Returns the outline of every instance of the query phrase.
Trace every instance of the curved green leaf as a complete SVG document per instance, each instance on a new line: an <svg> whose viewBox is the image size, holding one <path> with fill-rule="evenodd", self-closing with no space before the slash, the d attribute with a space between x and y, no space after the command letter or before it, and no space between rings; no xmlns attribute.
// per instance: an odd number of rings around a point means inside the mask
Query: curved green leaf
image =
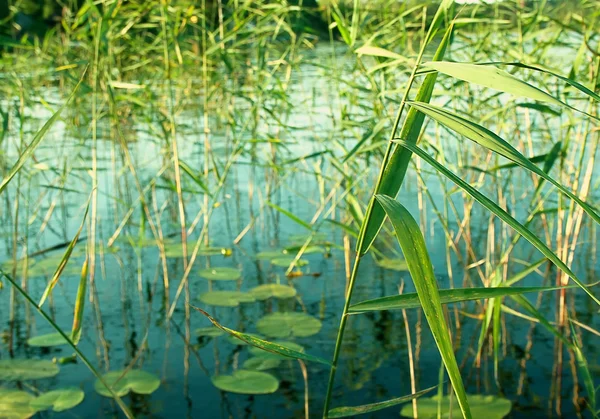
<svg viewBox="0 0 600 419"><path fill-rule="evenodd" d="M568 106L548 93L547 93L517 78L505 71L492 66L485 66L469 63L463 63L443 61L435 61L421 64L424 67L429 68L463 81L479 85L517 96L561 106Z"/></svg>
<svg viewBox="0 0 600 419"><path fill-rule="evenodd" d="M242 333L228 328L222 325L205 311L195 306L189 306L191 307L208 318L214 326L229 334L233 337L262 350L268 352L284 356L289 358L300 359L308 361L331 365L327 360L295 350L281 344L266 341L258 338L250 334Z"/></svg>
<svg viewBox="0 0 600 419"><path fill-rule="evenodd" d="M397 195L402 184L412 155L411 152L401 147L395 147L384 169L379 187L374 193L393 197ZM370 216L362 224L360 234L364 235L361 247L356 250L361 254L366 254L379 232L385 220L385 212L377 200L373 200ZM424 120L423 114L411 108L408 113L400 131L399 137L416 144L420 135ZM416 101L426 102L430 100L437 77L437 73L435 72L426 76L416 95ZM452 30L451 25L446 32L432 60L442 60L450 41ZM452 1L444 1L438 10L435 18L442 17ZM427 37L428 41L436 29L433 23ZM441 21L434 19L438 26ZM362 241L358 240L357 246Z"/></svg>
<svg viewBox="0 0 600 419"><path fill-rule="evenodd" d="M543 292L566 288L558 286L546 287L504 287L473 288L453 289L440 290L439 293L441 304L447 304L484 299L495 298L532 292ZM349 309L349 313L359 313L373 311L408 309L421 307L417 293L403 294L369 300L352 305Z"/></svg>
<svg viewBox="0 0 600 419"><path fill-rule="evenodd" d="M471 414L464 387L445 320L437 284L430 258L421 232L417 223L405 207L390 197L381 195L375 196L384 209L391 221L406 261L424 313L447 371L454 390L456 394L464 417L471 418Z"/></svg>
<svg viewBox="0 0 600 419"><path fill-rule="evenodd" d="M420 148L414 145L404 141L398 140L398 144L412 151L470 195L482 205L497 216L516 231L533 245L545 256L566 274L594 300L600 306L600 302L588 288L554 252L550 249L533 233L495 203L438 162Z"/></svg>
<svg viewBox="0 0 600 419"><path fill-rule="evenodd" d="M438 386L434 386L424 390L408 395L381 402L359 406L345 407L339 407L331 409L328 414L328 418L338 418L354 416L374 412L412 400L425 394L436 388Z"/></svg>
<svg viewBox="0 0 600 419"><path fill-rule="evenodd" d="M446 110L426 103L414 102L406 102L413 107L426 114L435 120L461 135L462 135L486 148L495 152L512 161L522 167L536 174L554 185L564 194L578 203L584 210L589 215L600 225L600 217L592 207L573 193L563 185L555 180L544 171L524 156L510 144L494 133L481 126L461 117Z"/></svg>

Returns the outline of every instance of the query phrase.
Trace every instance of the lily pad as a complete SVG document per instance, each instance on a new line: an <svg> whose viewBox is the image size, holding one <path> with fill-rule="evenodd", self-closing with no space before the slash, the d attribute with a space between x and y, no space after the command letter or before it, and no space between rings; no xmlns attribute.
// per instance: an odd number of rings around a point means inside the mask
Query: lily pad
<svg viewBox="0 0 600 419"><path fill-rule="evenodd" d="M160 385L160 380L155 375L145 371L137 370L130 370L123 376L123 370L109 372L102 377L119 397L124 396L131 391L138 394L143 394L147 395L152 393L157 390ZM96 380L94 387L97 392L103 396L108 397L113 397L107 387L102 384L100 380Z"/></svg>
<svg viewBox="0 0 600 419"><path fill-rule="evenodd" d="M286 268L290 266L293 261L294 261L295 257L296 256L284 256L275 258L271 260L271 264L276 265L274 266L284 267ZM296 261L295 266L298 267L302 267L308 265L308 261L304 259L300 258L300 259Z"/></svg>
<svg viewBox="0 0 600 419"><path fill-rule="evenodd" d="M213 377L212 380L213 385L223 391L244 394L269 394L277 391L279 384L278 380L270 374L264 372L247 370L237 370L231 375L221 375Z"/></svg>
<svg viewBox="0 0 600 419"><path fill-rule="evenodd" d="M202 246L204 247L200 247L197 253L198 256L216 256L221 255L228 256L232 254L232 250L227 248L213 247L206 247ZM165 256L168 258L183 258L183 251L181 243L170 243L165 245ZM188 256L192 254L195 244L194 242L189 242L187 246L187 250Z"/></svg>
<svg viewBox="0 0 600 419"><path fill-rule="evenodd" d="M45 360L23 359L5 359L0 361L0 381L10 381L33 380L53 377L58 374L59 370L58 366L50 361Z"/></svg>
<svg viewBox="0 0 600 419"><path fill-rule="evenodd" d="M260 252L254 257L259 260L270 260L275 258L284 257L287 255L287 251L283 250L269 250L271 251L266 251Z"/></svg>
<svg viewBox="0 0 600 419"><path fill-rule="evenodd" d="M48 347L59 346L68 344L68 343L61 334L57 333L50 333L33 337L27 340L27 344L30 346L39 347Z"/></svg>
<svg viewBox="0 0 600 419"><path fill-rule="evenodd" d="M30 403L36 398L31 394L23 391L11 389L6 389L0 388L0 418L5 419L26 419L32 417L37 411Z"/></svg>
<svg viewBox="0 0 600 419"><path fill-rule="evenodd" d="M250 290L249 293L257 299L260 300L265 300L272 297L282 299L291 298L295 296L297 292L295 288L286 285L278 284L263 284L265 285L260 285Z"/></svg>
<svg viewBox="0 0 600 419"><path fill-rule="evenodd" d="M221 336L225 334L225 332L215 327L209 326L208 327L198 328L194 331L194 334L199 337L216 337Z"/></svg>
<svg viewBox="0 0 600 419"><path fill-rule="evenodd" d="M490 395L467 395L467 398L473 418L501 419L508 415L512 407L511 402L507 399ZM437 395L430 398L420 398L417 402L418 415L419 419L434 419L438 417L438 404L441 399ZM441 401L441 418L450 418L449 396L442 396ZM412 404L407 404L402 409L400 413L402 416L413 417L413 409ZM460 414L460 409L455 397L452 400L451 409L454 417Z"/></svg>
<svg viewBox="0 0 600 419"><path fill-rule="evenodd" d="M72 408L80 404L83 400L85 396L84 392L80 389L75 387L71 387L52 391L42 394L31 402L31 406L39 411L51 409L56 412L61 412Z"/></svg>
<svg viewBox="0 0 600 419"><path fill-rule="evenodd" d="M292 359L286 356L264 350L257 347L250 347L249 352L257 358L275 360L279 360ZM274 343L282 346L291 350L299 352L304 353L304 347L294 342L284 341L277 341L272 343Z"/></svg>
<svg viewBox="0 0 600 419"><path fill-rule="evenodd" d="M407 262L403 259L397 259L385 258L377 261L377 265L382 268L392 270L404 272L404 271L408 271L408 267Z"/></svg>
<svg viewBox="0 0 600 419"><path fill-rule="evenodd" d="M28 270L28 274L30 277L47 276L53 275L58 267L61 263L63 258L63 254L57 254L35 262ZM81 271L81 264L73 261L75 260L72 256L69 260L61 275L70 276L80 275Z"/></svg>
<svg viewBox="0 0 600 419"><path fill-rule="evenodd" d="M323 247L319 246L307 246L303 251L302 253L304 254L325 253L325 249ZM294 246L286 248L286 253L296 253L300 251L303 247L304 246Z"/></svg>
<svg viewBox="0 0 600 419"><path fill-rule="evenodd" d="M248 303L256 301L253 295L247 293L236 291L210 291L199 295L199 300L206 304L215 306L230 307L235 307L242 303Z"/></svg>
<svg viewBox="0 0 600 419"><path fill-rule="evenodd" d="M301 337L307 337L317 334L320 330L322 325L319 320L305 313L272 313L265 316L258 321L256 326L258 331L265 335L278 338Z"/></svg>
<svg viewBox="0 0 600 419"><path fill-rule="evenodd" d="M217 267L213 268L204 269L200 270L199 275L204 278L210 280L238 280L241 276L241 271L235 268L221 267Z"/></svg>
<svg viewBox="0 0 600 419"><path fill-rule="evenodd" d="M243 369L250 370L262 371L279 367L281 363L281 359L274 359L258 357L253 357L246 360L243 365Z"/></svg>

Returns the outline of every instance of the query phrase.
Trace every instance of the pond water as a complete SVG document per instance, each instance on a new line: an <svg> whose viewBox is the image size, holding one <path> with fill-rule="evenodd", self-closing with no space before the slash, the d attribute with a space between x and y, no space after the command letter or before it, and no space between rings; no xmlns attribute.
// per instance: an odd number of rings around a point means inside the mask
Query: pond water
<svg viewBox="0 0 600 419"><path fill-rule="evenodd" d="M154 182L146 197L152 216L169 243L166 262L169 286L166 294L162 260L141 207L135 183L119 145L114 127L105 119L98 125L98 254L95 283L85 307L80 349L101 371L120 370L131 364L160 378L160 388L150 395L127 394L123 399L138 417L232 417L236 418L305 417L305 393L310 401L310 417L321 417L329 368L317 363L306 363L306 382L299 362L282 359L268 371L280 384L273 394L247 395L219 391L210 378L239 370L257 354L226 336L197 336L197 329L211 326L207 318L192 309L186 313L185 300L207 311L229 328L302 345L306 352L329 360L332 356L346 284L343 230L327 219L350 225L345 203L349 181L357 183L352 193L364 202L378 172L376 156L362 157L345 180L324 154L296 160L344 144L349 148L356 142L354 132L363 132L372 102L359 90L340 96L335 75L308 62L296 69L286 92L263 99L271 112L249 130L255 115L246 93L258 101L256 92L240 89L218 103L236 104L233 125L223 117L210 115L212 159L207 188L216 191L220 176L226 175L222 192L206 201L202 188L183 173L190 255L203 227L207 208L211 210L207 237L210 245L226 254L198 255L188 277L189 288L178 294L184 269L178 246L180 242L177 197L166 151L164 106L168 99L160 95L158 105L120 115L121 129L143 188ZM37 301L66 248L44 251L69 241L78 230L91 189L91 158L88 98L70 106L46 137L20 179L12 182L2 204L1 253L10 268L18 214L16 258L38 253L26 280L18 269L16 277ZM366 313L350 317L333 396L334 406L370 403L411 393L406 321L409 327L419 390L439 383L440 356L420 310ZM482 319L464 314L477 313L478 302L447 308L468 392L506 396L514 405L510 417L546 417L549 413L555 362L555 338L539 326L530 334L530 321L507 314L503 317L502 357L498 373L501 393L495 381L493 359L486 348L480 367L475 365L475 351ZM444 229L436 213L454 203L459 218L466 214L463 197L421 162L419 176L413 166L398 199L421 221L440 287L460 286L466 277L464 264L448 249ZM6 281L0 293L0 315L4 337L0 358L57 359L73 355L69 346L40 348L27 345L28 338L55 331L18 296L12 306L10 286ZM96 393L93 374L80 362L61 365L59 375L22 386L24 390L78 387L85 391L85 400L71 411L40 415L56 417L119 417L119 407L110 399ZM202 98L189 99L183 79L173 89L181 103L175 114L180 158L198 173L203 171L205 158ZM404 292L415 292L406 268L386 269L368 255L361 264L354 302L398 293L402 283ZM46 306L58 325L70 331L86 240L82 239ZM201 294L215 290L249 291L262 284L284 284L296 290L294 297L241 303L236 307L216 307L198 299ZM36 92L25 109L24 138L31 136L52 113L36 97L43 98L53 108L64 101L64 93L52 86ZM296 337L292 329L304 320L293 321L268 337L258 322L272 312L304 312L322 323L311 336ZM495 226L498 241L506 240L498 223L489 223L489 217L476 203L470 214L470 239L481 258L487 257L489 226ZM599 266L594 254L599 231L585 227L573 268L591 283ZM502 180L514 212L522 217L533 188L527 174L517 172ZM309 251L302 256L301 274L286 277L287 267L272 263L272 258L256 258L262 252L287 250L290 256L311 237ZM572 399L572 367L566 354L563 369L563 416L572 418L576 411ZM520 241L511 257L511 274L541 257L530 245ZM574 308L580 321L597 330L600 326L592 304L578 293ZM200 274L205 268L232 267L242 272L239 280L209 281ZM4 140L6 161L14 158L20 133L15 111ZM598 337L588 332L581 341L588 360L599 360ZM389 258L399 259L399 249L388 235L380 247ZM547 294L539 310L554 319L556 296ZM544 266L527 276L520 285L542 285ZM549 140L541 135L533 140L535 154L547 151ZM307 224L316 219L311 231L276 208L287 210ZM449 140L445 152L460 157L462 148ZM399 408L390 408L371 417L398 417ZM14 109L18 96L3 99L3 108ZM447 223L454 235L459 231L460 224L453 216ZM494 194L495 184L479 183L480 190ZM530 359L521 367L529 341L533 342ZM340 118L339 105L348 107L348 119ZM287 100L294 105L279 113L276 108ZM329 59L329 50L324 48L312 54ZM440 132L432 123L427 129L433 137ZM390 121L388 116L381 139L385 139ZM473 273L479 265L475 260L468 269ZM172 318L166 319L175 300Z"/></svg>

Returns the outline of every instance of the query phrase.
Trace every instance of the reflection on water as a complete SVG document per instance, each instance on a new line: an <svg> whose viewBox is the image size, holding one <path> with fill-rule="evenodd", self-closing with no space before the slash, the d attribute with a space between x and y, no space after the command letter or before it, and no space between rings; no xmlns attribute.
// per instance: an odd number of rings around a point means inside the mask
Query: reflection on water
<svg viewBox="0 0 600 419"><path fill-rule="evenodd" d="M271 117L252 122L254 108L246 103L243 90L215 100L217 105L241 103L232 110L210 116L211 138L208 184L197 183L193 175L204 173L206 160L200 104L178 87L174 91L185 105L176 114L179 155L188 167L183 188L189 233L188 256L198 247L194 265L186 275L181 252L175 184L166 153L169 128L161 101L151 107L134 110L123 107L119 129L103 119L98 130L98 255L95 280L86 305L81 349L102 371L120 370L132 364L161 378L161 386L151 395L128 394L124 399L138 417L305 417L305 394L309 394L311 418L320 416L328 371L322 364L306 363L306 379L297 360L256 361L257 353L227 336L215 334L208 320L185 304L199 305L229 328L299 345L305 352L328 359L332 355L347 279L344 247L346 231L335 224L352 225L345 209L348 191L363 201L377 174L374 155L366 154L352 177L343 177L324 151L336 152L337 141L354 144L359 127L351 123L367 116L368 96L355 90L355 96L338 97L324 71L307 65L296 72L290 89L264 102ZM2 208L2 248L7 272L12 271L32 295L39 298L81 222L90 190L89 118L80 102L65 111L65 121L55 125L35 154L35 163L12 184ZM440 360L420 310L378 312L350 316L334 395L335 405L368 403L411 393L406 325L408 321L419 389L437 385ZM544 330L532 329L528 321L509 315L503 318L504 338L498 380L514 407L514 418L545 414L553 375L554 339ZM426 167L411 171L399 198L421 221L441 288L470 283L464 265L448 248L438 211L448 211L449 201L459 217L465 216L462 198ZM458 358L470 393L497 394L493 361L486 345L479 366L475 363L481 320L477 302L446 309L454 332ZM3 336L2 357L58 359L72 356L69 347L40 348L25 344L28 338L54 331L18 297L13 307L6 282L0 296ZM117 404L93 391L95 379L80 361L64 363L58 376L34 382L34 388L48 389L72 386L85 390L85 401L69 413L78 417L119 416ZM369 255L361 266L354 301L406 292L415 292L404 265L377 263ZM86 241L81 239L46 307L59 327L70 328ZM210 379L253 365L276 377L278 392L266 395L247 395L219 392ZM484 255L489 228L501 229L475 206L470 213L470 239ZM42 104L27 106L24 130L26 137L51 115ZM164 238L166 259L162 258L139 197L136 181L140 182L152 219ZM583 277L597 269L587 239L574 266ZM526 175L515 173L506 184L506 192L518 202L528 190ZM522 271L519 260L532 261L539 258L528 245L518 243L509 271ZM247 292L267 283L291 286L295 292L257 297ZM580 321L597 329L599 325L586 298L574 306ZM307 324L303 317L260 327L270 313L305 313L311 316ZM15 122L6 136L4 160L15 156L19 127ZM234 268L242 274L208 279L200 270L223 268ZM597 336L582 335L588 360L597 359ZM401 257L389 236L378 247L390 260ZM349 109L345 121L332 108L333 96ZM554 313L554 295L546 295L539 310ZM42 96L54 104L62 102L59 91L45 90ZM532 272L522 285L540 285L544 278ZM295 269L287 268L301 247L308 246ZM448 226L455 236L462 226L452 218ZM565 388L571 386L568 361L563 376ZM117 139L125 138L130 155L125 155ZM415 191L427 189L427 199L417 200ZM32 258L14 265L11 256ZM574 406L566 402L563 413L574 413ZM393 408L377 417L397 416ZM456 145L447 144L447 150L462 153ZM128 158L136 169L137 180L130 171ZM2 106L11 106L15 98L6 98ZM482 190L493 190L494 185L479 184ZM478 269L479 263L473 260L468 269ZM389 127L383 124L376 128L384 133ZM521 368L523 357L529 357L525 369ZM366 128L373 130L377 125L368 121ZM14 206L16 194L20 194L19 207ZM205 303L215 298L219 306ZM292 212L292 218L277 208Z"/></svg>

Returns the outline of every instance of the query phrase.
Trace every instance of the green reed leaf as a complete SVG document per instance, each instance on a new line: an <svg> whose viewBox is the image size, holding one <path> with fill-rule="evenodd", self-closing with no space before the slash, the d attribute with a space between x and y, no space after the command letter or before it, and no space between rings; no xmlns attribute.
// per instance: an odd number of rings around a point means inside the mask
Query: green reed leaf
<svg viewBox="0 0 600 419"><path fill-rule="evenodd" d="M600 224L600 215L588 204L524 156L510 144L496 134L481 126L446 110L426 103L412 102L407 102L413 107L426 114L433 119L461 135L494 152L512 161L522 167L538 175L556 187L565 195L579 204L587 214L591 216L596 222Z"/></svg>
<svg viewBox="0 0 600 419"><path fill-rule="evenodd" d="M266 204L268 205L279 212L283 214L298 224L304 227L309 230L312 230L312 226L308 223L302 220L298 217L289 211L284 209L277 205L267 200Z"/></svg>
<svg viewBox="0 0 600 419"><path fill-rule="evenodd" d="M570 321L571 334L573 342L571 347L575 355L578 369L583 378L584 385L586 389L588 401L591 412L593 412L594 417L597 417L596 413L596 392L594 380L590 371L587 360L582 350L581 344L578 339L574 324Z"/></svg>
<svg viewBox="0 0 600 419"><path fill-rule="evenodd" d="M532 232L495 203L438 162L428 154L418 147L405 141L398 140L397 143L415 153L442 174L466 192L487 209L497 216L516 231L533 245L545 256L567 275L593 299L600 306L600 302L588 288L566 264Z"/></svg>
<svg viewBox="0 0 600 419"><path fill-rule="evenodd" d="M23 166L27 160L34 152L50 129L59 118L62 112L68 105L74 96L82 82L83 76L87 70L86 68L82 77L63 105L53 114L36 134L31 142L20 155L17 161L2 180L0 184L0 195L10 182Z"/></svg>
<svg viewBox="0 0 600 419"><path fill-rule="evenodd" d="M353 417L357 415L370 413L394 406L418 398L438 387L434 386L415 393L385 401L358 406L353 406L339 407L329 410L328 417L332 418Z"/></svg>
<svg viewBox="0 0 600 419"><path fill-rule="evenodd" d="M251 335L230 329L222 325L207 312L197 307L189 305L195 310L206 316L213 325L232 336L248 344L264 351L284 356L284 357L303 360L320 363L331 366L330 362L322 358L291 349L285 346L263 340Z"/></svg>
<svg viewBox="0 0 600 419"><path fill-rule="evenodd" d="M572 343L553 325L548 321L544 315L538 311L532 303L523 296L518 295L516 296L510 296L511 299L519 304L528 314L534 318L551 333L563 342L567 347L571 347Z"/></svg>
<svg viewBox="0 0 600 419"><path fill-rule="evenodd" d="M375 56L378 57L390 58L398 60L407 60L406 57L389 50L379 47L369 45L365 45L355 50L355 53L361 55Z"/></svg>
<svg viewBox="0 0 600 419"><path fill-rule="evenodd" d="M590 89L584 85L568 77L559 74L539 66L534 66L516 62L494 62L490 63L483 63L479 65L503 65L517 67L544 73L548 74L561 80L588 96L596 100L596 101L600 101L600 96Z"/></svg>
<svg viewBox="0 0 600 419"><path fill-rule="evenodd" d="M85 305L88 275L88 259L86 258L83 264L81 272L79 285L78 287L74 311L74 314L71 334L73 342L76 346L80 339L83 323L83 312Z"/></svg>
<svg viewBox="0 0 600 419"><path fill-rule="evenodd" d="M464 417L471 418L470 411L463 383L455 356L447 325L445 321L437 283L424 239L417 223L407 209L398 202L388 196L376 195L376 198L383 207L393 226L399 243L405 258L424 313L449 376L453 388L456 394Z"/></svg>
<svg viewBox="0 0 600 419"><path fill-rule="evenodd" d="M46 299L52 291L58 282L62 273L67 265L73 250L78 241L80 235L85 223L89 209L91 197L91 195L89 196L84 215L77 232L69 244L52 278L49 282L42 296L38 305L41 306L43 305Z"/></svg>
<svg viewBox="0 0 600 419"><path fill-rule="evenodd" d="M558 286L546 287L502 287L474 288L451 289L439 290L439 295L441 304L449 304L475 300L495 298L532 292L543 292L566 288ZM368 300L350 306L349 313L358 313L385 310L394 310L418 308L421 306L417 292L391 296Z"/></svg>
<svg viewBox="0 0 600 419"><path fill-rule="evenodd" d="M548 93L547 93L515 77L509 73L496 67L479 65L470 63L462 63L442 61L436 62L429 62L422 64L423 67L432 69L460 80L486 87L516 96L561 106L568 106Z"/></svg>
<svg viewBox="0 0 600 419"><path fill-rule="evenodd" d="M411 152L401 147L396 147L393 152L384 170L380 186L374 193L393 197L397 195L402 184L412 155ZM361 233L365 235L361 248L356 250L361 254L366 253L378 234L385 220L386 214L379 202L374 200L370 218L363 223ZM400 132L400 137L416 144L420 135L424 120L423 114L411 108L408 112ZM426 76L416 95L416 100L422 102L430 101L438 73L433 73ZM432 60L439 60L443 58L450 41L452 30L452 24L447 30ZM453 3L445 1L440 8L447 3Z"/></svg>

